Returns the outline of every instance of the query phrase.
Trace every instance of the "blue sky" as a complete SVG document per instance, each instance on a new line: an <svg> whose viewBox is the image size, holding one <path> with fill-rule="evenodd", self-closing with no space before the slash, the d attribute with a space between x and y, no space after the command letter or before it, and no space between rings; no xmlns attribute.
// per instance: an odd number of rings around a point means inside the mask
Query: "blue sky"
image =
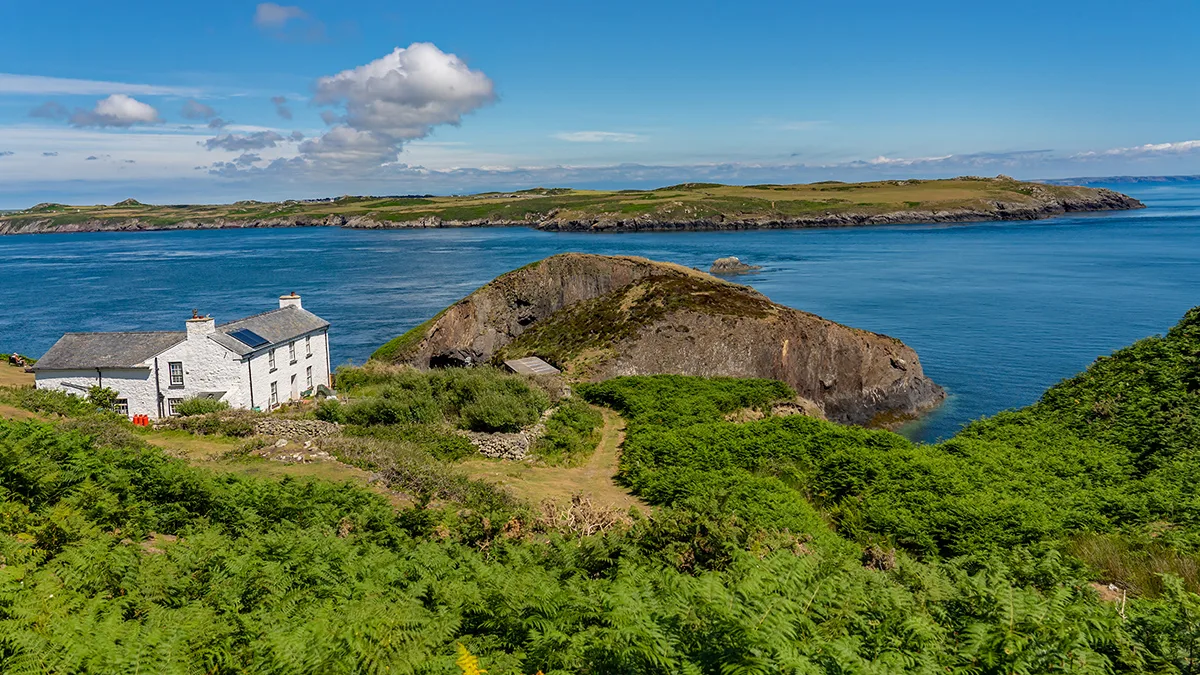
<svg viewBox="0 0 1200 675"><path fill-rule="evenodd" d="M644 187L688 180L772 182L1003 173L1027 179L1095 175L1200 173L1200 6L1193 2L826 3L788 2L423 3L301 1L299 5L249 2L167 3L142 1L30 3L0 0L0 208L24 207L39 201L110 202L132 196L145 201L216 201L356 194L443 193L536 186Z"/></svg>

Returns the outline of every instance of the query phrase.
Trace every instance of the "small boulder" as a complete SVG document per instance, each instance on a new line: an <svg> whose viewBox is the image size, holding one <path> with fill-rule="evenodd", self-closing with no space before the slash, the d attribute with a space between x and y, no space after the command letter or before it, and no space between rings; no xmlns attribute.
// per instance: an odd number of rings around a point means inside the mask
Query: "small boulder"
<svg viewBox="0 0 1200 675"><path fill-rule="evenodd" d="M749 265L741 262L739 258L732 256L716 259L710 269L710 273L716 275L733 275L750 273L763 269L759 265Z"/></svg>

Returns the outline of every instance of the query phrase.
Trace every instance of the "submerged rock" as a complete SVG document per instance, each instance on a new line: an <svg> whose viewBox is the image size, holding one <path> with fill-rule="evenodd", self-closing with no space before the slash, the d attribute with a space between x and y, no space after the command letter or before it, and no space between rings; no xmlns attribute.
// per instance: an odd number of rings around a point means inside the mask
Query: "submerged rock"
<svg viewBox="0 0 1200 675"><path fill-rule="evenodd" d="M383 346L373 357L425 368L451 365L476 365L535 355L562 369L570 378L595 380L624 375L672 374L772 378L788 383L800 396L816 404L828 419L845 423L864 424L905 420L942 402L944 391L924 375L916 352L894 338L849 327L774 303L753 289L680 266L631 257L562 254L502 275L423 325Z"/></svg>

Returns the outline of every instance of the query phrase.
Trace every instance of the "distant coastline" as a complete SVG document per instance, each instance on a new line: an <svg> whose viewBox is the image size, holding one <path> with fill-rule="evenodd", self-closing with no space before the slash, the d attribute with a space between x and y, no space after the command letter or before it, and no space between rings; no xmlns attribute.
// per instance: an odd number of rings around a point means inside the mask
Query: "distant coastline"
<svg viewBox="0 0 1200 675"><path fill-rule="evenodd" d="M801 185L731 186L707 183L689 183L651 190L591 191L558 188L454 197L418 196L384 197L346 197L273 203L245 201L227 205L147 205L130 199L111 206L75 206L44 203L23 211L0 213L0 234L25 234L292 227L340 227L354 229L409 229L471 227L526 227L555 232L694 231L849 227L869 225L1039 220L1073 212L1109 211L1144 208L1139 200L1108 189L1019 181L1003 176L992 178L968 177L938 180L897 180L862 183L827 182Z"/></svg>
<svg viewBox="0 0 1200 675"><path fill-rule="evenodd" d="M1123 175L1121 176L1085 177L1080 177L1061 179L1049 179L1038 181L1045 184L1065 186L1070 185L1081 186L1125 184L1174 184L1200 183L1200 175L1137 176Z"/></svg>

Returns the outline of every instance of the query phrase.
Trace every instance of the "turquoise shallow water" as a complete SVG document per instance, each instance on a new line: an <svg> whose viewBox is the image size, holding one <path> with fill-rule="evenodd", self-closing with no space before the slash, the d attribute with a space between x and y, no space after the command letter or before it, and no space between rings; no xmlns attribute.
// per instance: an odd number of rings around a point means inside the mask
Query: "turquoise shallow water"
<svg viewBox="0 0 1200 675"><path fill-rule="evenodd" d="M918 351L927 374L950 391L949 402L908 433L924 440L946 437L972 419L1033 402L1047 386L1086 367L1095 357L1148 335L1164 332L1189 308L1200 303L1200 186L1115 186L1145 201L1150 208L1135 212L1074 216L1039 222L758 232L587 235L543 233L525 229L402 231L356 231L324 228L177 232L67 234L0 237L0 350L40 355L65 331L179 330L193 307L226 321L275 307L277 295L294 290L304 296L304 305L332 322L333 362L363 361L377 346L417 324L500 273L555 253L567 251L640 255L705 268L717 257L732 255L765 267L761 274L740 278L776 301L847 324L899 337Z"/></svg>

